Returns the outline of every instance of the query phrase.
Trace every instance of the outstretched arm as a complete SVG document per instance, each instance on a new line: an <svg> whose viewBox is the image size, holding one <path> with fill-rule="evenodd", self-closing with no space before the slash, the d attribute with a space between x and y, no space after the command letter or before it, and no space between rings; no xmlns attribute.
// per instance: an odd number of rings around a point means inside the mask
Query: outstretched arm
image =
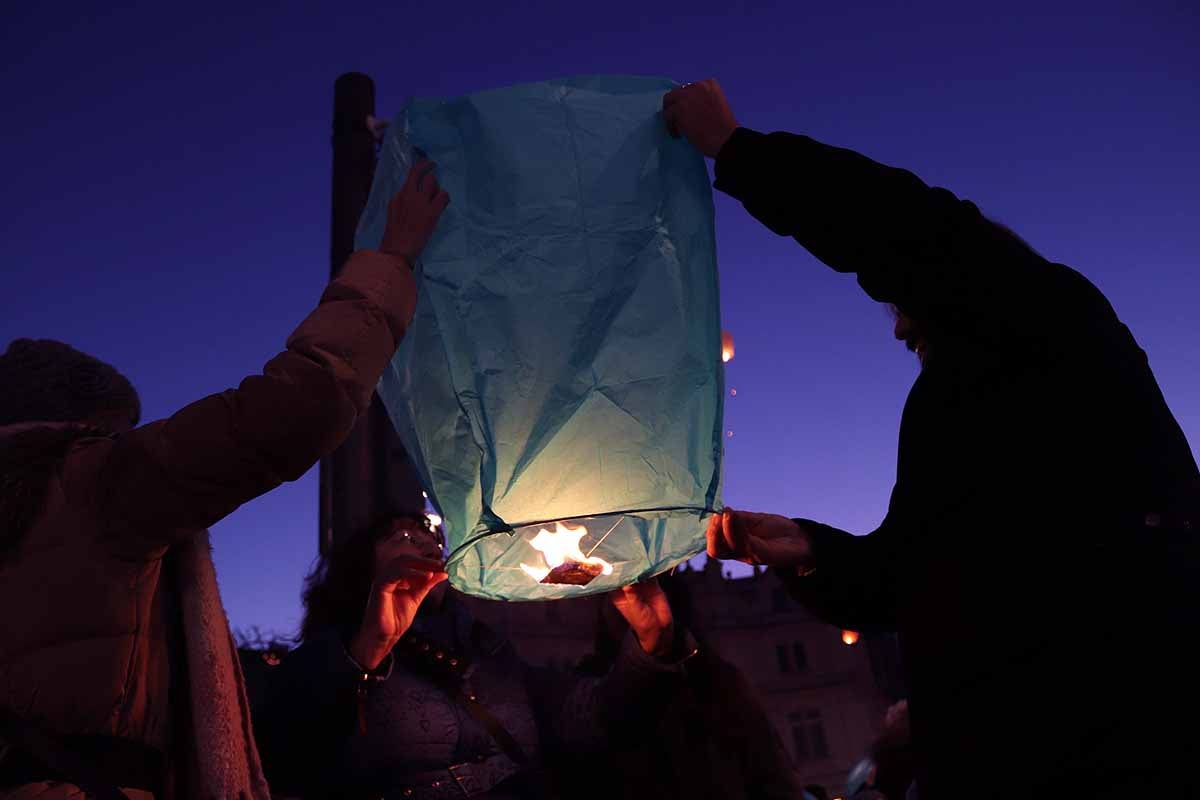
<svg viewBox="0 0 1200 800"><path fill-rule="evenodd" d="M811 520L794 520L811 536L813 555L811 572L786 568L774 570L794 598L824 621L841 628L858 631L891 630L896 628L895 564L892 537L886 526L866 535L857 536Z"/></svg>
<svg viewBox="0 0 1200 800"><path fill-rule="evenodd" d="M911 172L880 164L852 151L823 144L806 136L784 133L765 134L739 127L723 146L716 160L716 187L741 201L748 211L774 232L793 237L820 260L839 272L856 273L861 286L873 299L898 306L910 316L954 331L994 335L1016 326L1021 311L1037 311L1041 291L1051 288L1049 265L1033 251L985 218L974 205L943 189L929 187ZM1027 318L1019 320L1022 329L1037 321Z"/></svg>
<svg viewBox="0 0 1200 800"><path fill-rule="evenodd" d="M266 363L262 373L245 378L238 387L194 402L168 418L114 438L90 440L71 455L64 484L96 512L113 544L138 556L160 549L190 532L211 525L247 501L301 475L341 443L369 403L376 384L412 319L417 295L410 265L428 240L448 201L426 162L411 170L408 181L390 205L387 230L379 250L356 252L322 295L319 305L288 338L286 349Z"/></svg>
<svg viewBox="0 0 1200 800"><path fill-rule="evenodd" d="M895 627L896 525L887 520L876 532L863 536L856 536L814 521L728 509L711 519L707 532L707 553L710 558L733 558L751 564L766 564L781 578L794 597L825 621L840 627L857 630L890 629Z"/></svg>
<svg viewBox="0 0 1200 800"><path fill-rule="evenodd" d="M81 454L82 464L99 472L96 506L111 539L125 546L148 548L168 545L178 537L215 523L243 504L287 481L295 480L343 440L367 406L377 381L407 327L416 301L411 271L397 258L374 252L359 252L352 257L337 280L326 289L318 306L288 339L287 349L267 362L261 374L245 378L238 387L192 403L170 417L109 440L102 440Z"/></svg>
<svg viewBox="0 0 1200 800"><path fill-rule="evenodd" d="M743 203L748 211L776 234L791 236L822 261L837 271L856 274L861 286L875 300L896 305L909 316L947 332L1006 343L1042 347L1063 337L1078 341L1081 329L1115 322L1111 309L1098 292L1072 270L1051 264L1007 230L985 218L975 205L944 189L929 187L911 172L881 164L850 150L829 146L805 136L788 133L763 134L737 125L718 83L708 80L674 90L664 98L664 116L669 126L715 160L716 187Z"/></svg>

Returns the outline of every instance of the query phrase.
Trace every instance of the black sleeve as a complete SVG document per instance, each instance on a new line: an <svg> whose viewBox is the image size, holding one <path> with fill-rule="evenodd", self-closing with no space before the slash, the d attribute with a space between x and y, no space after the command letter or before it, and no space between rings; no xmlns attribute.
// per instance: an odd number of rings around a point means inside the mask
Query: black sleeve
<svg viewBox="0 0 1200 800"><path fill-rule="evenodd" d="M909 315L950 332L1015 343L1018 339L1042 345L1077 326L1079 316L1112 309L1075 272L1048 262L1017 238L986 219L972 202L961 200L948 190L929 187L911 172L877 163L859 153L823 144L805 136L779 132L766 134L739 127L724 146L716 159L716 188L741 201L748 211L775 233L793 237L820 260L838 272L855 273L862 288L876 301L894 304Z"/></svg>
<svg viewBox="0 0 1200 800"><path fill-rule="evenodd" d="M812 536L814 570L804 576L793 570L774 569L793 597L824 621L841 628L858 631L894 630L896 626L896 526L889 516L878 530L870 534L857 536L824 524L802 519L795 520Z"/></svg>
<svg viewBox="0 0 1200 800"><path fill-rule="evenodd" d="M372 673L366 673L348 656L340 634L331 630L304 643L286 656L272 672L266 701L255 721L256 737L266 774L273 787L284 791L313 790L336 781L336 763L344 742L357 731L358 691L365 673L368 690L389 676L394 662L391 655Z"/></svg>

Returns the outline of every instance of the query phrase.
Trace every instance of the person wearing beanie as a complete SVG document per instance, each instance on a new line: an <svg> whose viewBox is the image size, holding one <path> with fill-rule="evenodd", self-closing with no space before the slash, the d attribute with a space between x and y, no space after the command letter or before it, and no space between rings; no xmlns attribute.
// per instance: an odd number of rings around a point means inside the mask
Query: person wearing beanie
<svg viewBox="0 0 1200 800"><path fill-rule="evenodd" d="M206 529L242 504L302 474L339 445L368 406L375 386L412 318L417 296L411 269L448 202L427 162L421 162L392 202L380 250L356 252L324 292L318 306L287 339L287 348L237 387L194 402L166 419L140 426L141 407L132 383L113 367L60 341L18 338L0 356L0 647L0 799L35 797L45 800L79 797L266 800L270 797L253 739L242 675L217 589Z"/></svg>

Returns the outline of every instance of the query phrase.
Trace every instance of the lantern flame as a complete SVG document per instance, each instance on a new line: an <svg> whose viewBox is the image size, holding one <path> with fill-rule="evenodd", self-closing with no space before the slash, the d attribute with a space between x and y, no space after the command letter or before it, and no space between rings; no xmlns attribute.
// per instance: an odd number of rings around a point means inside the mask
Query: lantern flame
<svg viewBox="0 0 1200 800"><path fill-rule="evenodd" d="M842 635L842 640L846 645L851 646L857 643L859 639L859 636L858 632L851 630L843 630Z"/></svg>
<svg viewBox="0 0 1200 800"><path fill-rule="evenodd" d="M581 538L589 532L585 527L572 527L556 521L554 533L543 528L528 542L532 547L542 553L546 566L531 566L521 562L520 568L535 581L543 582L554 569L568 563L600 567L600 574L609 575L614 570L611 564L597 557L585 556L578 546Z"/></svg>

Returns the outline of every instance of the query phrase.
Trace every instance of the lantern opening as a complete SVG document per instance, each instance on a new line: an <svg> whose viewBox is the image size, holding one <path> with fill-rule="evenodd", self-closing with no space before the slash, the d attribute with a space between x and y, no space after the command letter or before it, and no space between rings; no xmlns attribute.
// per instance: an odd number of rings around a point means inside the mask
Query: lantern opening
<svg viewBox="0 0 1200 800"><path fill-rule="evenodd" d="M485 588L478 596L507 601L555 600L604 593L663 572L703 551L703 540L697 542L693 531L704 528L708 514L700 509L660 509L562 518L555 522L546 521L512 525L500 530L477 529L450 553L445 566L454 586L470 582Z"/></svg>

